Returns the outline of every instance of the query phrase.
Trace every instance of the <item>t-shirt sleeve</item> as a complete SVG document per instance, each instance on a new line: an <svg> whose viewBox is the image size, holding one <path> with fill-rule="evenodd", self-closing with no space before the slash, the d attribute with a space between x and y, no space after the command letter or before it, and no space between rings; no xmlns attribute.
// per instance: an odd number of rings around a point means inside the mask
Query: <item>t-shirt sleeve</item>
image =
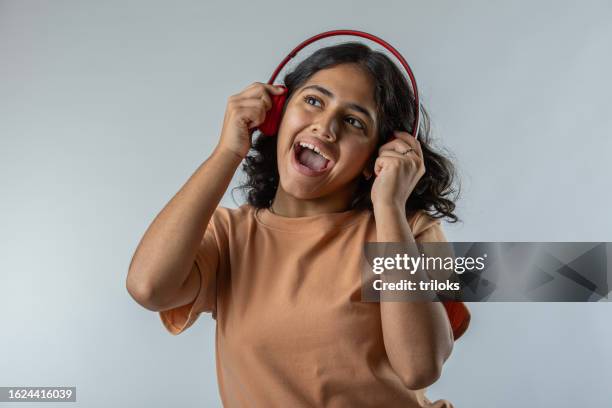
<svg viewBox="0 0 612 408"><path fill-rule="evenodd" d="M413 232L416 242L448 242L442 228L440 220L430 216L425 212L421 212L417 217L413 227ZM471 315L464 302L458 301L442 301L447 313L455 340L459 339L466 331L470 323Z"/></svg>
<svg viewBox="0 0 612 408"><path fill-rule="evenodd" d="M201 313L206 312L212 313L212 317L216 319L217 278L219 273L220 257L219 236L218 209L216 209L209 223L198 248L195 259L195 263L200 276L200 284L198 292L194 300L187 304L158 312L165 328L173 335L178 335L190 327L197 319Z"/></svg>

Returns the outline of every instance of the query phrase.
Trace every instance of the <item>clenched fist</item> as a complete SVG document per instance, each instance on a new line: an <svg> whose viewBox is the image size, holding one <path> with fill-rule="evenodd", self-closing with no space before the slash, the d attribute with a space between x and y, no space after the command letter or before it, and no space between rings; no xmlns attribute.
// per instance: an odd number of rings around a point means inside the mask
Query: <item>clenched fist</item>
<svg viewBox="0 0 612 408"><path fill-rule="evenodd" d="M236 95L230 96L228 100L220 139L218 145L222 148L233 152L243 159L247 154L251 147L251 134L250 130L259 126L265 119L267 111L272 107L272 103L271 94L278 95L284 92L284 88L258 82L255 82Z"/></svg>

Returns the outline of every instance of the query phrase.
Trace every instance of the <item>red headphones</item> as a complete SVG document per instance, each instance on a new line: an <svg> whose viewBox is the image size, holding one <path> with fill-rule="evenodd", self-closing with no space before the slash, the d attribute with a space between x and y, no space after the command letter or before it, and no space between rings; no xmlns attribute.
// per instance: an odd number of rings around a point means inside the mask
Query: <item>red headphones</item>
<svg viewBox="0 0 612 408"><path fill-rule="evenodd" d="M385 41L371 34L364 32L352 30L332 30L314 36L306 40L296 47L279 65L269 79L268 84L272 84L279 72L286 64L291 59L304 47L320 39L333 36L342 35L351 35L369 39L381 45L391 52L400 62L408 74L410 79L415 99L415 118L413 130L414 137L418 139L418 132L420 120L420 108L417 84L411 69L408 64L398 51ZM271 136L277 134L280 123L282 111L287 96L286 87L281 85L285 90L284 94L276 95L271 95L272 99L272 106L268 112L264 121L258 128L264 135Z"/></svg>

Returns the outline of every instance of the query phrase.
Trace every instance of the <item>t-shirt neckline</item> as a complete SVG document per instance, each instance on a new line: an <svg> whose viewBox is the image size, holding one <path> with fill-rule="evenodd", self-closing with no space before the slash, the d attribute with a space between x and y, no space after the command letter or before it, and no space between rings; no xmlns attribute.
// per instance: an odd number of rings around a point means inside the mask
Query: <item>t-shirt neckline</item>
<svg viewBox="0 0 612 408"><path fill-rule="evenodd" d="M359 221L361 216L365 215L369 211L365 210L354 209L341 212L325 213L302 217L287 217L278 215L273 213L266 207L261 209L255 209L254 215L257 221L264 226L283 231L300 233L334 229L347 227Z"/></svg>

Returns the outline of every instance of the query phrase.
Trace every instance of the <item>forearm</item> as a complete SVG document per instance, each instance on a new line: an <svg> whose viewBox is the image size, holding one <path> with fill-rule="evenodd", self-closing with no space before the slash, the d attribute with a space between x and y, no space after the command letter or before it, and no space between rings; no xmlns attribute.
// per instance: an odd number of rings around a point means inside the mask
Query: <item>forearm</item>
<svg viewBox="0 0 612 408"><path fill-rule="evenodd" d="M210 219L228 187L241 159L235 154L217 147L206 161L201 165L154 219L143 236L134 254L130 264L126 283L128 290L133 296L145 298L153 302L165 302L186 281L194 261L197 249Z"/></svg>
<svg viewBox="0 0 612 408"><path fill-rule="evenodd" d="M381 301L380 306L384 343L391 365L409 388L418 389L426 387L436 381L440 374L442 366L452 351L453 341L450 325L443 305L439 302L393 301ZM388 207L375 209L375 216L378 242L402 242L405 249L410 256L419 256L419 251L409 225L403 208Z"/></svg>

